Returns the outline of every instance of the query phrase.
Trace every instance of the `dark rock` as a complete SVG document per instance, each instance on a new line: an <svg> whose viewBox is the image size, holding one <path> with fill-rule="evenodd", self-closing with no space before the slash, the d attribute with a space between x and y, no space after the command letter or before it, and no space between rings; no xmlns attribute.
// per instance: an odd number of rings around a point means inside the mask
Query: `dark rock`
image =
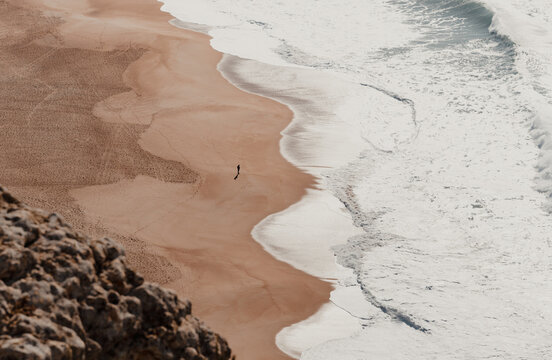
<svg viewBox="0 0 552 360"><path fill-rule="evenodd" d="M4 190L0 188L0 190L3 201L9 204L18 204L18 202L11 194L6 191L1 191Z"/></svg>
<svg viewBox="0 0 552 360"><path fill-rule="evenodd" d="M91 239L76 232L58 215L26 207L0 186L0 359L34 359L38 360L77 359L142 359L204 359L223 360L233 358L225 340L211 331L192 315L190 301L180 301L175 293L148 282L126 266L124 248L110 239Z"/></svg>
<svg viewBox="0 0 552 360"><path fill-rule="evenodd" d="M15 245L11 247L2 246L0 249L0 279L7 283L14 281L29 273L36 263L36 259L34 255L30 250Z"/></svg>

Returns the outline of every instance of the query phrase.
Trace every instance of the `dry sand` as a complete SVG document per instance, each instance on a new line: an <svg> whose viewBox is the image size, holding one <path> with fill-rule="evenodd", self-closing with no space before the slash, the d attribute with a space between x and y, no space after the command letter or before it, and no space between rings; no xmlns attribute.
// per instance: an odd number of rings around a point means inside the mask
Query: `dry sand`
<svg viewBox="0 0 552 360"><path fill-rule="evenodd" d="M280 131L290 122L292 114L288 108L271 100L242 92L228 83L215 69L222 56L209 47L209 37L169 26L170 16L159 11L160 4L152 0L46 0L0 1L0 58L2 86L0 117L0 181L32 205L58 210L81 229L95 233L105 232L123 241L133 264L150 279L164 283L192 301L194 313L227 338L238 359L276 359L287 358L275 346L274 337L281 328L311 316L328 297L331 286L276 260L251 238L252 227L269 214L282 210L299 200L314 180L287 163L279 153ZM233 180L238 162L242 169L240 178Z"/></svg>

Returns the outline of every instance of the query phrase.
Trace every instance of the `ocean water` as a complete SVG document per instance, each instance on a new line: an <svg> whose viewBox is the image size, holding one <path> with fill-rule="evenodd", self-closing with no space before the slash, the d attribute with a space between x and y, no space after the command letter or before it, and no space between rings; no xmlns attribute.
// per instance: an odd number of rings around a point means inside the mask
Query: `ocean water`
<svg viewBox="0 0 552 360"><path fill-rule="evenodd" d="M239 88L273 98L291 107L296 118L283 133L281 151L290 162L316 176L321 190L311 190L299 203L262 221L253 231L254 238L278 259L335 284L328 304L310 318L282 330L275 340L281 349L297 359L544 359L552 357L552 220L550 216L552 188L552 0L301 0L164 0L164 9L176 17L175 25L204 31L212 35L212 47L227 54L219 65L220 72Z"/></svg>

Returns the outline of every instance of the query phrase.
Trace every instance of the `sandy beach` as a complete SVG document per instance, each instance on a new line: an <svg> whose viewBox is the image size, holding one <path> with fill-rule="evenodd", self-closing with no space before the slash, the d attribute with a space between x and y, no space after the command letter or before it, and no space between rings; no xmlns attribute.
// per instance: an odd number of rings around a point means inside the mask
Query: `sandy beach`
<svg viewBox="0 0 552 360"><path fill-rule="evenodd" d="M271 100L242 92L226 81L215 68L223 55L210 48L208 36L176 28L169 24L171 16L160 11L161 3L152 0L84 1L51 0L43 1L0 1L0 61L3 69L0 120L0 182L30 205L58 211L79 229L114 237L125 245L133 266L151 280L161 282L192 301L194 313L227 339L238 359L287 359L275 346L274 337L284 327L311 316L329 297L330 285L276 260L251 238L251 229L267 215L283 210L300 199L314 180L285 161L279 151L280 133L293 118L288 108ZM241 167L240 178L233 180L238 163Z"/></svg>

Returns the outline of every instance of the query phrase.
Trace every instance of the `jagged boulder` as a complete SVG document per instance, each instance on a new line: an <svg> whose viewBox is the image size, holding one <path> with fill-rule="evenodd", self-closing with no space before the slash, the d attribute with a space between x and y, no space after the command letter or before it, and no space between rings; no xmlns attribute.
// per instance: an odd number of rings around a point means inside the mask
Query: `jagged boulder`
<svg viewBox="0 0 552 360"><path fill-rule="evenodd" d="M110 359L143 360L150 359L223 360L233 358L225 340L211 331L191 313L190 301L181 301L174 293L155 284L145 282L141 276L126 266L124 248L110 239L91 239L73 230L59 215L27 207L0 186L0 360L19 359L53 360L80 359Z"/></svg>

